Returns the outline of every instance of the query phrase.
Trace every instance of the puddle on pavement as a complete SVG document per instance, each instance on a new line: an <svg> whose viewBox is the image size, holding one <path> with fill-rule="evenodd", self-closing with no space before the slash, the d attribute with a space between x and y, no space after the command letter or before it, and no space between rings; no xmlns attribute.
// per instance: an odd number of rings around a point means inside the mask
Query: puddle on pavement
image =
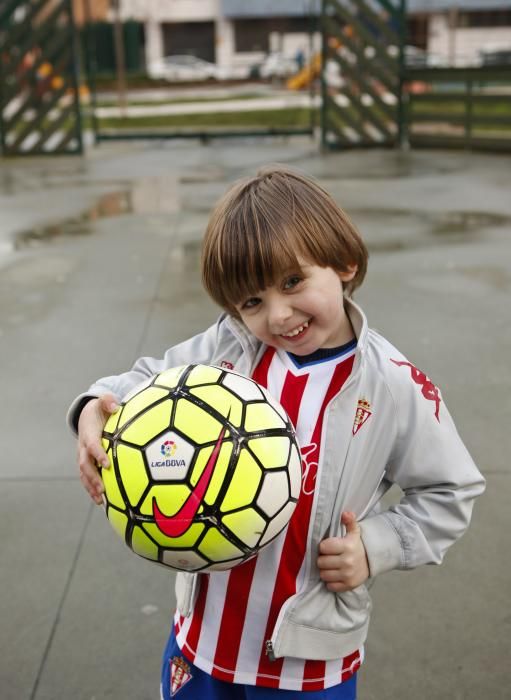
<svg viewBox="0 0 511 700"><path fill-rule="evenodd" d="M433 218L433 224L431 232L436 235L440 235L470 234L473 232L477 232L482 229L502 226L511 224L511 217L493 213L485 212L473 212L454 211L450 212L445 212Z"/></svg>
<svg viewBox="0 0 511 700"><path fill-rule="evenodd" d="M511 217L489 212L474 212L456 211L440 212L422 211L391 208L371 208L349 210L348 212L361 232L371 253L387 253L411 250L422 247L457 242L469 243L482 237L490 229L504 227L511 229Z"/></svg>
<svg viewBox="0 0 511 700"><path fill-rule="evenodd" d="M472 280L478 281L492 288L496 291L508 291L511 287L511 274L504 268L493 265L482 265L480 266L456 267L452 268L457 272Z"/></svg>
<svg viewBox="0 0 511 700"><path fill-rule="evenodd" d="M111 193L101 196L93 206L78 216L65 219L60 222L37 227L18 233L15 238L14 246L16 250L51 241L62 236L82 236L91 234L93 230L92 224L99 219L118 216L128 213L132 210L130 191Z"/></svg>
<svg viewBox="0 0 511 700"><path fill-rule="evenodd" d="M59 222L44 225L20 232L15 236L14 243L15 250L51 241L62 236L81 236L91 234L94 229L93 224L96 220L121 216L127 214L149 215L168 214L177 214L182 206L180 188L180 182L176 176L170 175L163 177L148 177L132 183L124 189L105 194L99 197L95 204L76 216L63 219Z"/></svg>
<svg viewBox="0 0 511 700"><path fill-rule="evenodd" d="M153 215L185 214L184 222L194 214L202 214L206 218L215 202L225 189L224 182L218 179L222 171L216 168L205 168L203 173L192 171L178 178L176 175L142 178L123 189L102 195L93 206L76 216L21 232L15 237L14 246L16 250L53 241L63 236L85 236L94 233L94 222L106 218L118 217L126 214ZM394 208L347 209L366 239L371 252L398 252L441 242L450 243L455 240L468 242L484 234L485 229L511 225L511 217L484 211L457 211L439 212L410 210ZM208 186L201 189L201 183Z"/></svg>
<svg viewBox="0 0 511 700"><path fill-rule="evenodd" d="M430 154L414 152L388 152L384 154L378 150L364 153L364 157L360 159L360 154L355 148L352 152L344 151L334 154L330 154L328 158L313 155L308 159L307 171L316 177L326 181L352 180L359 178L365 180L384 180L414 176L422 177L453 174L462 171L466 166L464 160L457 156L443 159L433 158Z"/></svg>
<svg viewBox="0 0 511 700"><path fill-rule="evenodd" d="M191 172L181 176L178 180L184 184L197 184L224 181L226 180L226 174L224 168L208 166L202 169L201 171Z"/></svg>

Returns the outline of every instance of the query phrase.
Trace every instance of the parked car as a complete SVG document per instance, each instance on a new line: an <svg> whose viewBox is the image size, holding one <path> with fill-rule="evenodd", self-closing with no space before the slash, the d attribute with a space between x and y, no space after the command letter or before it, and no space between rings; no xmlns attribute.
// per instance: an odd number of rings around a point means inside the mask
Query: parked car
<svg viewBox="0 0 511 700"><path fill-rule="evenodd" d="M215 64L209 62L191 55L171 55L155 61L148 66L148 75L153 79L162 79L170 81L199 81L217 78L217 68Z"/></svg>
<svg viewBox="0 0 511 700"><path fill-rule="evenodd" d="M229 64L220 65L216 64L216 78L219 80L245 80L249 77L250 71L250 66L246 65Z"/></svg>
<svg viewBox="0 0 511 700"><path fill-rule="evenodd" d="M299 68L298 62L294 58L286 56L281 53L275 52L269 54L259 63L254 66L251 71L252 77L258 77L263 79L280 78L284 78L298 72Z"/></svg>
<svg viewBox="0 0 511 700"><path fill-rule="evenodd" d="M503 49L483 50L480 52L481 60L483 66L490 66L511 65L511 48L509 49Z"/></svg>
<svg viewBox="0 0 511 700"><path fill-rule="evenodd" d="M406 45L404 51L405 63L407 67L441 67L447 65L447 60L435 54L430 53L418 47L411 45Z"/></svg>

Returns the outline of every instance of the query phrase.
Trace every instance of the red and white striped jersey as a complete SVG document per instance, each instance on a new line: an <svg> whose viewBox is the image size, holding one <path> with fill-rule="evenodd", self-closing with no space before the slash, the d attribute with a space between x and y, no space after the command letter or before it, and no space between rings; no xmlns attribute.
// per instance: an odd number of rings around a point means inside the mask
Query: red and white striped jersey
<svg viewBox="0 0 511 700"><path fill-rule="evenodd" d="M339 349L338 355L298 366L291 355L268 347L253 375L283 405L295 427L302 454L302 491L290 522L283 532L254 558L229 571L201 575L199 592L191 617L185 618L176 613L175 622L177 641L184 654L199 668L224 681L292 690L318 690L336 685L350 677L362 663L363 649L358 649L343 659L324 662L287 657L270 660L266 654L266 641L270 639L285 601L298 591L307 579L306 558L316 476L321 470L321 453L320 446L322 422L326 405L339 391L351 372L356 346L355 341Z"/></svg>

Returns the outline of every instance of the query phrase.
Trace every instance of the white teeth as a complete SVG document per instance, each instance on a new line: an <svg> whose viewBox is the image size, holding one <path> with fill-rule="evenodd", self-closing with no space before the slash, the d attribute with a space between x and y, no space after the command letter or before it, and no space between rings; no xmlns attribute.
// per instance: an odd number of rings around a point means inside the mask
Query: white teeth
<svg viewBox="0 0 511 700"><path fill-rule="evenodd" d="M288 333L282 334L285 337L293 337L297 335L303 331L304 329L308 327L309 323L309 320L299 327Z"/></svg>

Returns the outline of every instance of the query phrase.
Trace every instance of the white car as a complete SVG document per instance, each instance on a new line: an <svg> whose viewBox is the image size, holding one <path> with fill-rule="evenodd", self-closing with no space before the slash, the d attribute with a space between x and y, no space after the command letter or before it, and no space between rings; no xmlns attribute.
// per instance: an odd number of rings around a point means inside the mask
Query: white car
<svg viewBox="0 0 511 700"><path fill-rule="evenodd" d="M404 53L405 63L407 67L415 67L419 68L428 67L442 67L446 65L447 61L437 54L433 54L425 51L424 50L412 45L408 45L404 47Z"/></svg>
<svg viewBox="0 0 511 700"><path fill-rule="evenodd" d="M264 79L277 78L283 78L288 77L298 72L299 68L298 63L294 58L286 56L280 53L269 53L262 62L255 67L254 72L257 76Z"/></svg>
<svg viewBox="0 0 511 700"><path fill-rule="evenodd" d="M153 79L162 79L170 81L200 81L217 78L217 68L215 64L209 62L191 55L172 55L163 58L152 63L148 67L148 75Z"/></svg>

